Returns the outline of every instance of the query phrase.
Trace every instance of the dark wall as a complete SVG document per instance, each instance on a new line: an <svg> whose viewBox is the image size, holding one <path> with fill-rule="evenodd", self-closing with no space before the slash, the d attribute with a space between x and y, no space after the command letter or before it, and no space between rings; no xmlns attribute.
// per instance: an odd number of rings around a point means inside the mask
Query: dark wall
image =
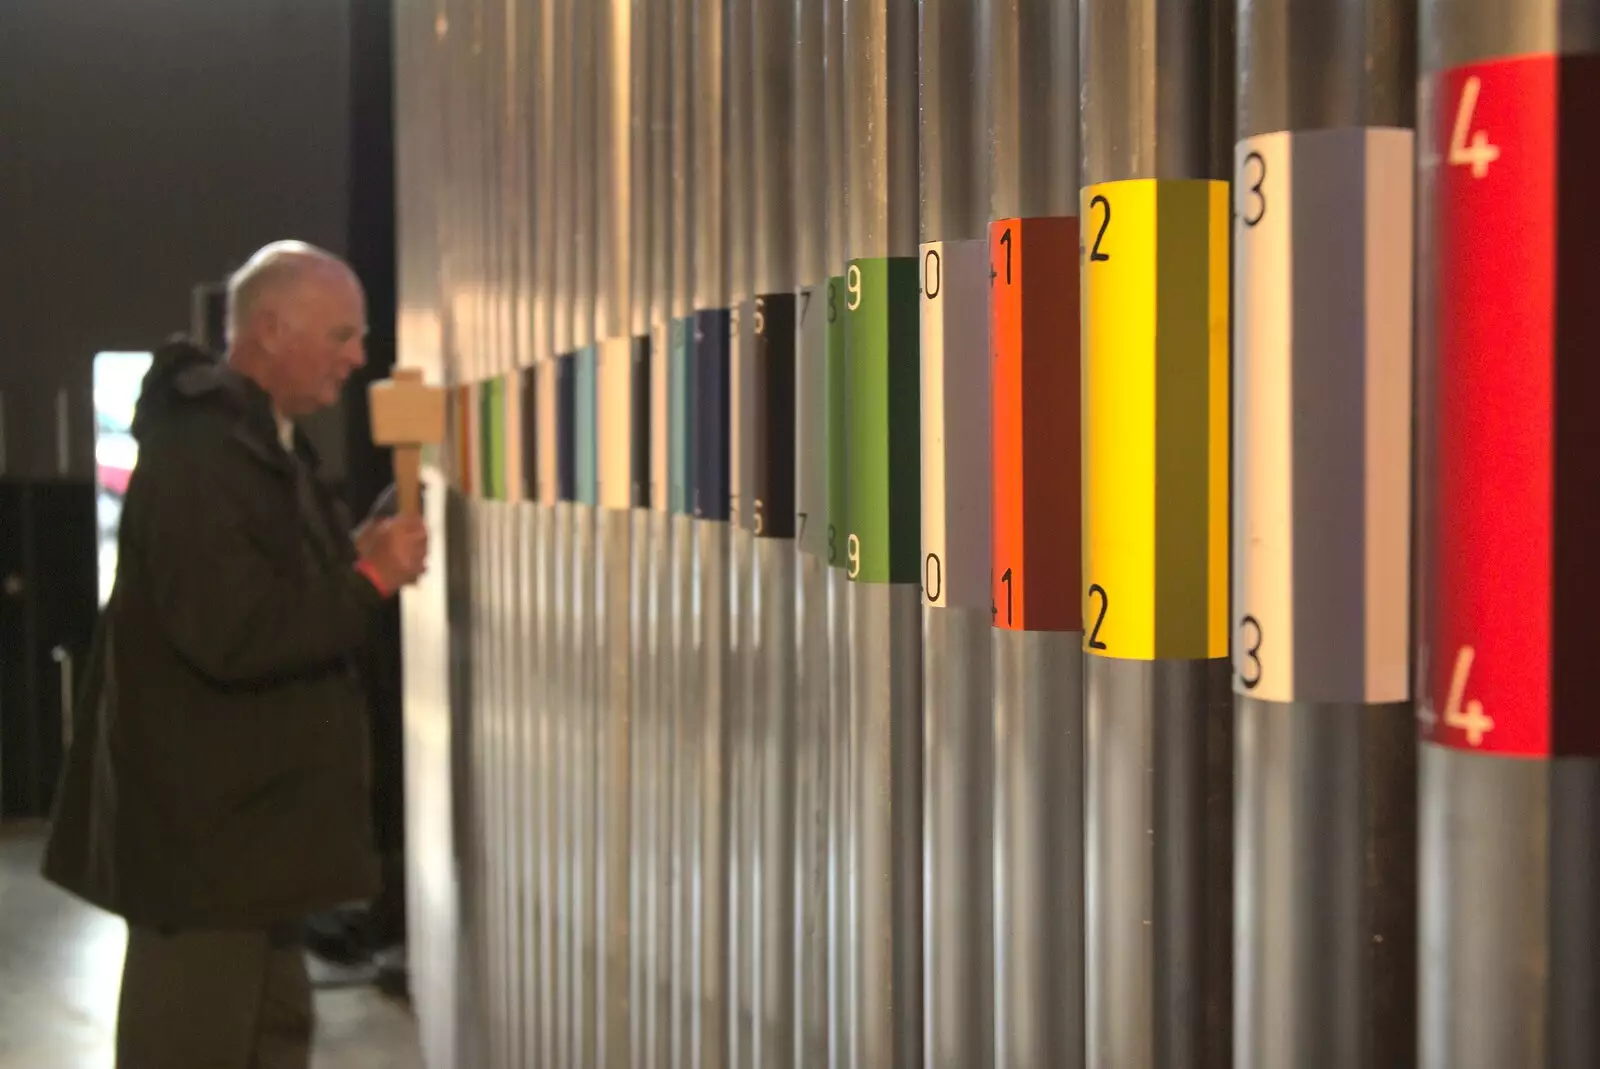
<svg viewBox="0 0 1600 1069"><path fill-rule="evenodd" d="M346 253L349 239L352 105L352 0L5 0L0 5L0 372L12 470L55 456L54 422L22 418L23 405L70 386L74 469L88 475L93 438L88 375L95 351L149 347L188 324L190 287L201 280L219 278L266 241L293 236Z"/></svg>

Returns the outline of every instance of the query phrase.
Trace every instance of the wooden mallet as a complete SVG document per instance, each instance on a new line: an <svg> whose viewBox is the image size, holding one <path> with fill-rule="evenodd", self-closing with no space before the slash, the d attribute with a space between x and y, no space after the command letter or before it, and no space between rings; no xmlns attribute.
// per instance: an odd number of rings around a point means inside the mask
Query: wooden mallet
<svg viewBox="0 0 1600 1069"><path fill-rule="evenodd" d="M399 514L413 516L421 515L421 450L424 445L440 443L445 434L445 392L442 388L426 385L418 368L398 368L390 379L371 382L368 395L372 438L376 445L392 447Z"/></svg>

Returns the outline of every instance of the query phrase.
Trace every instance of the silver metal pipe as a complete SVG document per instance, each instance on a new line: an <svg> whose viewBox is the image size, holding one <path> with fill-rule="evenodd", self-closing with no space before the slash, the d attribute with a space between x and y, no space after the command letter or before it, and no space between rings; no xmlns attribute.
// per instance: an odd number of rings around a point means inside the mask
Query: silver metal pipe
<svg viewBox="0 0 1600 1069"><path fill-rule="evenodd" d="M828 202L823 218L826 283L826 482L827 640L829 653L827 827L828 880L827 957L828 1066L833 1069L853 1066L851 1047L856 1017L853 1000L853 921L851 889L853 812L850 806L850 659L846 541L849 531L847 511L844 316L846 262L844 205L846 144L844 58L845 24L843 0L823 0L823 129Z"/></svg>
<svg viewBox="0 0 1600 1069"><path fill-rule="evenodd" d="M693 515L690 641L695 721L688 734L694 755L687 763L692 869L690 877L691 935L689 952L692 992L687 1065L699 1069L722 1069L729 1064L732 963L730 959L729 796L733 756L726 743L736 695L730 655L732 640L729 615L729 272L724 130L727 119L725 16L723 0L696 0L693 33L693 124L694 328L686 388L689 466L687 506Z"/></svg>
<svg viewBox="0 0 1600 1069"><path fill-rule="evenodd" d="M1080 493L1075 476L1081 469L1079 321L1056 295L1064 285L1075 290L1078 266L1078 5L1025 0L992 10L993 121L991 226L993 423L992 591L994 657L996 1064L1004 1069L1083 1065L1084 1047L1082 598Z"/></svg>
<svg viewBox="0 0 1600 1069"><path fill-rule="evenodd" d="M795 360L795 409L796 615L795 619L796 707L794 778L794 916L792 1029L794 1041L789 1064L810 1069L827 1069L827 917L828 721L831 666L827 624L827 350L825 226L829 198L823 106L823 0L798 0L795 6L792 150L796 296L799 305Z"/></svg>
<svg viewBox="0 0 1600 1069"><path fill-rule="evenodd" d="M1083 271L1084 624L1087 633L1085 902L1087 1064L1144 1067L1179 1065L1221 1067L1232 1062L1232 715L1227 690L1227 337L1227 158L1231 142L1233 5L1194 0L1087 0L1080 41L1083 159Z"/></svg>
<svg viewBox="0 0 1600 1069"><path fill-rule="evenodd" d="M1235 336L1234 590L1236 730L1235 1067L1415 1063L1416 742L1409 693L1412 178L1416 36L1414 6L1382 0L1319 6L1276 0L1240 8L1236 163ZM1383 442L1377 462L1367 443Z"/></svg>
<svg viewBox="0 0 1600 1069"><path fill-rule="evenodd" d="M557 376L555 358L549 355L535 363L537 458L537 494L533 517L535 626L534 660L538 670L536 700L535 810L537 854L537 941L539 1063L557 1066L560 957L559 923L560 853L561 838L559 782L560 772L560 658L562 650L556 592L562 584L559 574L564 571L557 549L557 502L559 489Z"/></svg>
<svg viewBox="0 0 1600 1069"><path fill-rule="evenodd" d="M989 278L987 238L990 64L988 50L990 16L984 4L970 0L923 0L920 5L921 193L920 229L921 477L921 552L924 731L923 796L925 1031L929 1069L987 1069L994 1062L994 915L992 670L988 579L990 568Z"/></svg>
<svg viewBox="0 0 1600 1069"><path fill-rule="evenodd" d="M647 233L634 226L635 208L646 201L646 189L634 186L635 155L644 155L634 136L644 128L638 113L642 100L635 95L634 38L645 11L632 0L610 0L594 7L596 149L598 283L595 307L596 539L595 582L596 700L594 707L596 884L594 909L596 1030L594 1064L602 1069L631 1069L633 1054L632 982L636 974L633 954L640 934L633 923L633 809L634 689L643 673L634 671L633 622L634 437L639 430L635 416L633 325L648 306L633 288L635 260L648 261Z"/></svg>
<svg viewBox="0 0 1600 1069"><path fill-rule="evenodd" d="M752 328L750 490L753 545L750 653L753 674L755 775L756 971L753 1064L761 1069L787 1069L794 1065L796 697L797 678L795 541L796 525L796 299L793 136L796 11L794 0L754 0L751 53L757 73L753 87L752 271L755 294Z"/></svg>
<svg viewBox="0 0 1600 1069"><path fill-rule="evenodd" d="M693 181L695 96L693 29L696 0L672 0L668 36L671 53L671 133L669 153L672 246L669 255L669 327L667 337L667 455L670 562L666 686L671 700L669 802L670 839L668 952L670 980L670 1016L667 1024L668 1064L672 1069L690 1069L690 1031L694 985L690 966L693 932L691 821L694 811L690 806L691 728L697 721L699 707L694 704L691 623L693 521L689 512L687 387L693 331L694 291L695 210Z"/></svg>
<svg viewBox="0 0 1600 1069"><path fill-rule="evenodd" d="M756 862L759 789L755 742L761 713L755 706L753 533L754 355L753 226L754 134L752 28L753 0L724 0L724 235L730 303L728 420L729 424L729 571L730 681L727 750L731 764L728 921L730 1041L729 1069L750 1069L755 1063L755 1023L760 953L756 922L758 907Z"/></svg>
<svg viewBox="0 0 1600 1069"><path fill-rule="evenodd" d="M908 1069L922 1064L922 934L921 825L922 752L921 633L918 585L919 465L916 259L918 234L917 15L915 6L890 0L870 0L845 6L846 251L845 330L850 376L846 386L846 458L849 465L846 551L849 594L852 835L853 999L857 1022L849 1049L856 1068Z"/></svg>
<svg viewBox="0 0 1600 1069"><path fill-rule="evenodd" d="M1573 143L1589 139L1592 122L1572 101L1585 92L1600 44L1600 11L1591 3L1489 0L1447 4L1421 4L1418 130L1428 132L1418 171L1418 562L1422 590L1417 602L1419 755L1418 1062L1423 1067L1584 1066L1600 1061L1599 966L1595 956L1600 845L1593 831L1600 804L1600 747L1581 682L1592 647L1584 565L1556 547L1592 542L1592 522L1568 503L1582 501L1582 447L1572 431L1592 404L1592 386L1578 374L1591 331L1585 304L1588 287L1572 220L1585 196L1568 178ZM1542 446L1509 464L1482 450L1481 436L1527 435ZM1532 247L1549 250L1510 284L1496 263ZM1483 592L1514 590L1519 609L1510 615ZM1543 150L1512 130L1541 131ZM1521 190L1550 191L1528 200Z"/></svg>

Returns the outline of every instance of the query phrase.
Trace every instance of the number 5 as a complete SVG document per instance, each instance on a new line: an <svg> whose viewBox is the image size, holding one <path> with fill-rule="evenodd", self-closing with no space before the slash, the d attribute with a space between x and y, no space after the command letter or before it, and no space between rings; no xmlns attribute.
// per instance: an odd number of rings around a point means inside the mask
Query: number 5
<svg viewBox="0 0 1600 1069"><path fill-rule="evenodd" d="M1470 165L1474 178L1482 178L1486 176L1488 165L1498 159L1501 149L1489 142L1487 131L1480 129L1472 135L1470 149L1467 143L1467 135L1472 122L1481 87L1480 77L1470 76L1463 87L1449 145L1448 162L1452 165Z"/></svg>

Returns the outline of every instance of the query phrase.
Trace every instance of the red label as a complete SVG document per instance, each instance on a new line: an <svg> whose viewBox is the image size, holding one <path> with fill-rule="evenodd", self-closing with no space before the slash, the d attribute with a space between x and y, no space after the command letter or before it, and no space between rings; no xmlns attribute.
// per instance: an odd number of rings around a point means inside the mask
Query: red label
<svg viewBox="0 0 1600 1069"><path fill-rule="evenodd" d="M992 620L1000 628L1037 631L1082 631L1080 481L1081 440L1078 219L1046 218L995 220L990 227L990 306L993 359L991 426L992 488Z"/></svg>
<svg viewBox="0 0 1600 1069"><path fill-rule="evenodd" d="M1583 366L1600 362L1592 322L1600 318L1600 293L1591 285L1595 211L1579 161L1593 161L1596 123L1585 116L1600 85L1594 61L1543 56L1469 65L1436 78L1428 140L1433 159L1433 257L1424 265L1421 350L1423 416L1433 418L1424 478L1432 481L1424 544L1424 639L1422 737L1450 746L1498 754L1538 756L1597 752L1594 702L1576 676L1598 652L1589 640L1600 533L1595 443L1600 431L1600 377Z"/></svg>

